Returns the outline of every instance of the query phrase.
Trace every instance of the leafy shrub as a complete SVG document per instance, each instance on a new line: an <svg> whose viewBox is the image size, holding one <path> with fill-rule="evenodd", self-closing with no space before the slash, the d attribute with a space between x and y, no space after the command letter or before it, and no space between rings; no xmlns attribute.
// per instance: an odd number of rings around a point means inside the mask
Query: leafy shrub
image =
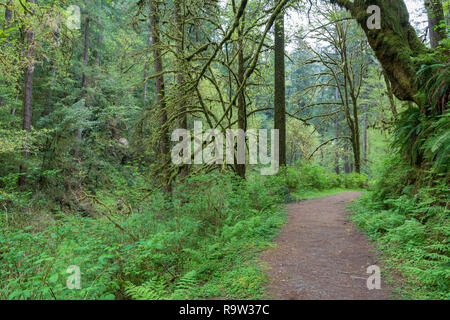
<svg viewBox="0 0 450 320"><path fill-rule="evenodd" d="M400 294L407 298L420 299L450 299L450 226L449 211L447 207L449 188L444 179L437 179L428 185L420 187L417 179L411 180L411 173L417 173L416 169L408 167L400 160L391 158L386 161L387 165L376 180L373 191L364 195L356 202L352 206L354 213L351 219L376 242L383 253L388 271L392 274L400 274L398 281ZM416 185L409 184L414 180Z"/></svg>
<svg viewBox="0 0 450 320"><path fill-rule="evenodd" d="M364 174L359 174L355 172L348 174L343 173L338 175L334 172L330 172L323 167L317 165L301 164L297 167L288 168L288 176L290 189L309 190L323 190L335 188L347 188L351 189L366 188L368 181L368 177Z"/></svg>
<svg viewBox="0 0 450 320"><path fill-rule="evenodd" d="M368 176L365 174L359 174L355 172L351 172L353 173L342 175L343 183L343 185L347 188L362 188L367 187L368 180Z"/></svg>
<svg viewBox="0 0 450 320"><path fill-rule="evenodd" d="M257 252L265 248L284 222L284 213L279 208L280 196L271 192L267 178L261 177L244 182L231 175L219 174L209 174L190 179L175 191L170 201L157 191L147 198L140 185L126 186L130 191L130 198L124 199L134 207L128 215L115 208L112 199L118 195L104 190L98 193L100 205L93 203L93 210L100 214L98 218L64 214L39 222L39 228L34 222L22 229L15 226L0 217L0 299L108 299L123 298L146 299L191 299L224 296L234 298L257 297L262 295L263 273L254 261ZM81 270L81 290L70 290L66 287L67 267L77 265ZM124 191L119 189L120 197L125 197Z"/></svg>

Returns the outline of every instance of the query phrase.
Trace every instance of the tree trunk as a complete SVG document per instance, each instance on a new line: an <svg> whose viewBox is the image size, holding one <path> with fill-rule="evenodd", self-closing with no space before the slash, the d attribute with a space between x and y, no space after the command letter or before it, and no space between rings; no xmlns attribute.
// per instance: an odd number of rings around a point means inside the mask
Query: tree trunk
<svg viewBox="0 0 450 320"><path fill-rule="evenodd" d="M340 174L339 157L339 149L338 140L336 140L335 155L335 170L336 174ZM335 118L335 134L336 138L339 138L339 115L340 114L336 113ZM339 98L338 88L336 88L336 92L335 96L337 102ZM336 106L336 111L338 110L339 106Z"/></svg>
<svg viewBox="0 0 450 320"><path fill-rule="evenodd" d="M360 147L360 135L358 111L358 96L354 81L355 78L353 73L349 67L351 65L352 61L349 60L347 52L347 35L345 31L342 31L341 35L342 39L341 48L342 50L341 55L343 62L344 89L346 92L346 100L350 97L352 106L352 116L350 113L350 105L347 101L344 102L346 113L347 120L351 133L351 140L354 159L354 170L358 173L360 173L361 162L360 157L361 152ZM353 171L353 168L350 170Z"/></svg>
<svg viewBox="0 0 450 320"><path fill-rule="evenodd" d="M87 68L89 64L89 34L90 18L86 17L85 21L84 40L83 62L85 68ZM87 79L86 70L84 70L82 76L82 85L81 83L82 89L82 98L84 98L86 94L87 83Z"/></svg>
<svg viewBox="0 0 450 320"><path fill-rule="evenodd" d="M367 167L367 137L368 123L367 104L364 104L364 114L363 127L364 125L363 132L363 162Z"/></svg>
<svg viewBox="0 0 450 320"><path fill-rule="evenodd" d="M243 21L239 27L238 34L238 74L238 86L239 88L244 81L245 72L244 59L244 46L242 36L243 38L244 28L245 25L244 20L245 16L242 17ZM238 128L246 132L247 128L247 117L245 95L245 88L240 91L238 98ZM246 164L236 164L236 169L237 173L242 179L246 178Z"/></svg>
<svg viewBox="0 0 450 320"><path fill-rule="evenodd" d="M274 30L275 44L274 74L275 75L274 84L274 128L279 130L279 163L280 167L286 165L286 125L285 102L285 49L284 26L284 14L280 13L275 22ZM276 3L281 0L275 0Z"/></svg>
<svg viewBox="0 0 450 320"><path fill-rule="evenodd" d="M362 172L361 171L361 151L360 140L359 131L360 133L358 121L356 119L355 124L355 125L352 131L351 138L352 136L352 146L354 162L353 165L354 165L353 169L358 173ZM356 109L356 105L354 108Z"/></svg>
<svg viewBox="0 0 450 320"><path fill-rule="evenodd" d="M178 119L178 128L183 129L187 129L187 120L186 103L183 72L184 62L182 59L184 52L184 40L185 34L184 17L182 13L180 4L181 0L174 0L174 18L176 27L177 37L179 38L177 41L176 48L178 56L178 64L179 70L177 76L178 104L178 110L179 114ZM180 172L180 177L183 178L187 176L189 172L189 168L187 165L183 165Z"/></svg>
<svg viewBox="0 0 450 320"><path fill-rule="evenodd" d="M34 66L34 43L35 33L32 25L26 27L26 54L27 64L25 70L24 90L23 103L23 130L29 133L31 131L32 111L33 86ZM25 185L25 176L26 170L25 166L20 166L19 170L22 173L19 178L19 185ZM28 149L24 153L25 159L28 159L29 155ZM34 4L36 3L36 0L28 0L27 2Z"/></svg>
<svg viewBox="0 0 450 320"><path fill-rule="evenodd" d="M349 160L348 151L349 153L348 143L347 141L344 146L344 172L345 174L349 174L351 171Z"/></svg>
<svg viewBox="0 0 450 320"><path fill-rule="evenodd" d="M149 57L147 56L144 68L144 81L143 98L144 106L145 104L147 99L148 85L148 79L147 79L149 75ZM150 51L151 47L151 42L152 38L151 35L149 35L147 39L147 50ZM152 33L151 23L149 19L149 23L148 28L150 34Z"/></svg>
<svg viewBox="0 0 450 320"><path fill-rule="evenodd" d="M415 96L418 91L417 82L417 73L421 66L426 63L424 55L431 51L422 42L409 22L409 14L406 6L403 0L388 1L384 0L355 0L352 2L348 0L329 0L333 3L336 3L350 11L351 15L355 18L364 31L368 39L370 45L374 51L377 58L388 76L389 80L392 85L392 91L398 99L405 101L413 101L420 104L419 100ZM381 10L381 29L370 30L367 25L367 21L370 15L366 11L369 5L377 5Z"/></svg>
<svg viewBox="0 0 450 320"><path fill-rule="evenodd" d="M440 22L445 20L443 8L441 0L425 0L425 7L427 11L428 21L428 26L430 38L430 44L433 49L438 46L440 41L446 38L446 32L445 28L439 28Z"/></svg>
<svg viewBox="0 0 450 320"><path fill-rule="evenodd" d="M89 35L90 19L88 15L85 20L84 38L84 42L83 61L85 70L83 72L82 77L82 81L81 85L82 89L81 96L82 99L86 99L87 78L86 69L88 68L89 62ZM83 129L79 128L77 132L78 145L79 144L81 143ZM75 154L77 157L79 153L79 146L77 146Z"/></svg>
<svg viewBox="0 0 450 320"><path fill-rule="evenodd" d="M161 131L160 150L160 155L163 163L169 161L170 149L170 144L167 123L167 116L165 94L164 77L162 73L163 69L163 65L161 51L161 44L159 32L159 17L158 6L155 0L149 0L150 8L150 20L152 32L152 45L154 60L154 72L159 75L155 77L155 84L157 101L157 105L160 111L160 127ZM166 176L164 180L165 184L164 189L165 192L170 192L171 190L170 182L166 172Z"/></svg>

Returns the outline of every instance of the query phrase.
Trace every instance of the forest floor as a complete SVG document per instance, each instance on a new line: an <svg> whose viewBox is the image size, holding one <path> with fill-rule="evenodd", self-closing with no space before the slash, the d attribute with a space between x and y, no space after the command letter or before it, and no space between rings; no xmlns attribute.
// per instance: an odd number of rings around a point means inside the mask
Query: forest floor
<svg viewBox="0 0 450 320"><path fill-rule="evenodd" d="M375 300L392 298L392 293L381 278L381 290L369 290L366 283L368 276L367 267L373 265L381 266L377 257L377 253L369 242L365 234L359 231L348 219L348 213L344 210L348 203L362 194L357 192L347 192L322 198L308 200L288 205L288 221L275 241L277 245L262 254L261 259L268 266L269 286L266 294L269 299L294 300L337 299Z"/></svg>

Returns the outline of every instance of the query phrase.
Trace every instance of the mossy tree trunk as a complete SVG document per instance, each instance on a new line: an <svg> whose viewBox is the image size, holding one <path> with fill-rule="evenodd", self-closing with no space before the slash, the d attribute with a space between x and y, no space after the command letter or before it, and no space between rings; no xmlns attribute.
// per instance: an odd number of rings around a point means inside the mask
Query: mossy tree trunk
<svg viewBox="0 0 450 320"><path fill-rule="evenodd" d="M242 17L242 20L238 30L238 87L240 87L244 81L245 74L244 47L244 40L243 40L245 28L245 12ZM246 109L245 88L240 91L238 98L238 128L246 133L247 127L247 113ZM246 179L246 165L237 163L236 166L236 172L242 179Z"/></svg>
<svg viewBox="0 0 450 320"><path fill-rule="evenodd" d="M347 9L357 21L364 31L368 39L369 43L387 75L392 87L392 91L397 98L404 101L413 101L419 104L418 98L414 96L419 92L416 81L418 71L422 64L427 63L424 54L429 53L430 49L425 46L419 38L409 21L409 16L407 8L403 0L356 0L352 1L348 0L330 0L330 2L335 3ZM366 9L371 5L376 5L380 7L381 11L381 29L369 29L367 25L367 21L370 16Z"/></svg>
<svg viewBox="0 0 450 320"><path fill-rule="evenodd" d="M174 8L173 14L176 28L175 32L176 36L176 41L177 63L179 68L176 79L178 92L177 99L177 109L179 110L179 114L177 124L179 129L187 129L188 123L186 103L185 92L185 87L184 66L185 62L183 56L184 58L185 36L185 21L184 10L182 10L181 4L182 4L181 0L174 0ZM188 175L189 171L189 166L183 165L180 172L180 178L184 178Z"/></svg>
<svg viewBox="0 0 450 320"><path fill-rule="evenodd" d="M154 72L157 76L155 78L156 100L158 109L159 107L159 118L161 134L161 138L159 143L160 155L163 164L169 161L170 151L170 145L167 121L168 120L166 104L165 87L163 72L163 66L160 35L159 24L159 10L157 1L153 0L149 0L150 12L150 21L152 32L152 47L154 62ZM163 172L165 185L163 189L167 193L171 192L171 188L169 179L168 172Z"/></svg>
<svg viewBox="0 0 450 320"><path fill-rule="evenodd" d="M284 26L284 16L281 12L275 22L274 32L275 42L275 53L274 72L275 76L274 87L274 128L279 130L279 166L286 166L286 124L285 101L285 49ZM276 4L280 0L275 0Z"/></svg>

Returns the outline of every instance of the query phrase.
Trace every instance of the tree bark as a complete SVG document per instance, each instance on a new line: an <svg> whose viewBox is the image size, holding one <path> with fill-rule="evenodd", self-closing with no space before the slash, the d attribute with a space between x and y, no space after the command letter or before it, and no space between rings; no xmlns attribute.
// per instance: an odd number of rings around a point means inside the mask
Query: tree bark
<svg viewBox="0 0 450 320"><path fill-rule="evenodd" d="M160 111L160 127L161 131L160 150L160 155L163 163L169 161L170 149L169 133L168 133L166 104L165 93L164 77L162 73L163 67L161 48L161 44L159 32L159 13L158 6L155 0L149 0L150 10L150 21L152 32L152 46L154 61L154 72L159 75L155 77L155 82L157 105ZM164 182L166 183L163 189L166 192L170 192L172 189L167 175Z"/></svg>
<svg viewBox="0 0 450 320"><path fill-rule="evenodd" d="M348 143L345 143L344 152L344 172L347 174L351 173L351 168L349 160L348 151L349 153Z"/></svg>
<svg viewBox="0 0 450 320"><path fill-rule="evenodd" d="M185 33L184 16L181 9L181 0L174 0L174 17L177 35L176 48L177 53L178 57L178 70L176 82L177 82L178 97L178 110L179 114L178 119L178 128L183 129L187 129L187 120L186 104L184 76L184 62L183 58L184 52L184 41ZM187 165L183 165L180 172L180 177L183 178L187 176L189 172L189 168Z"/></svg>
<svg viewBox="0 0 450 320"><path fill-rule="evenodd" d="M364 114L363 126L363 162L367 167L367 145L368 141L367 139L368 121L368 117L367 104L364 104L363 110Z"/></svg>
<svg viewBox="0 0 450 320"><path fill-rule="evenodd" d="M244 45L243 41L244 31L245 21L244 23L245 15L244 13L242 20L242 22L238 30L238 87L240 87L244 81L245 72L244 59ZM240 91L238 98L238 128L246 132L247 128L247 117L245 95L245 88ZM242 179L246 178L246 164L236 164L236 172Z"/></svg>
<svg viewBox="0 0 450 320"><path fill-rule="evenodd" d="M274 74L275 77L274 82L274 128L279 130L279 166L286 166L286 124L285 101L285 47L284 24L284 14L280 13L275 22L274 30L275 44ZM276 3L281 0L275 0Z"/></svg>
<svg viewBox="0 0 450 320"><path fill-rule="evenodd" d="M147 99L148 85L148 79L147 79L149 75L149 58L147 55L146 61L144 67L144 81L143 98L144 106L145 104ZM151 23L149 19L148 29L150 34L149 35L147 39L147 50L150 51L151 47L152 38L151 35L152 32Z"/></svg>
<svg viewBox="0 0 450 320"><path fill-rule="evenodd" d="M336 174L340 174L339 157L339 149L338 140L336 140L335 155L335 170ZM340 114L336 113L335 118L335 134L336 138L339 138L339 115ZM338 88L336 88L336 91L335 96L337 102L339 98ZM340 106L336 106L336 112L339 107Z"/></svg>

